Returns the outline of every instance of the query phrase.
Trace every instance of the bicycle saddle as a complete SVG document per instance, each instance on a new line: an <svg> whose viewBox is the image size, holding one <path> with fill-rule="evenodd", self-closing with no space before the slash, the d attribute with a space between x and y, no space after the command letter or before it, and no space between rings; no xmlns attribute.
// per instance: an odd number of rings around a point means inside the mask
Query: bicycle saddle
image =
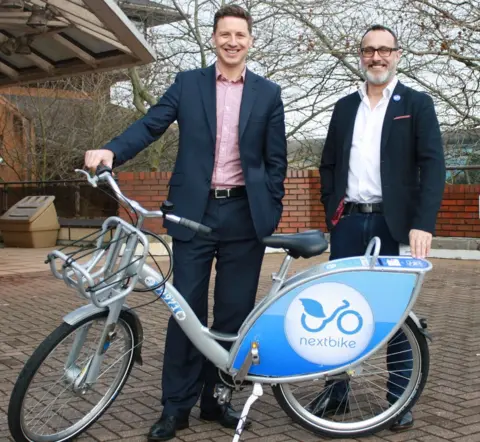
<svg viewBox="0 0 480 442"><path fill-rule="evenodd" d="M305 258L310 258L322 254L328 247L328 243L321 231L317 230L310 230L304 232L293 234L276 234L263 238L262 242L265 245L272 248L281 248L286 249L289 255L296 259L300 257Z"/></svg>

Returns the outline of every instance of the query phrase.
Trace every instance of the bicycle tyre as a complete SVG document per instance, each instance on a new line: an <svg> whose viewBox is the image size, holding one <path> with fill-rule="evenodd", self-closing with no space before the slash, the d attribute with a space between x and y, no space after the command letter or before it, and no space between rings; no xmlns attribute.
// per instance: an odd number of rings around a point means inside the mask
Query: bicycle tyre
<svg viewBox="0 0 480 442"><path fill-rule="evenodd" d="M94 314L73 325L64 322L53 331L36 349L24 366L19 375L11 394L8 410L8 423L10 432L15 442L37 442L37 440L29 438L26 434L22 425L22 411L26 394L31 383L35 375L48 357L57 347L64 340L81 327L87 323L98 319L107 318L109 311L105 311ZM113 392L112 391L105 403L98 411L94 413L90 419L78 429L67 436L56 439L51 438L51 442L59 442L71 440L84 432L100 418L111 405L122 389L126 382L134 365L134 356L133 347L138 341L137 330L131 316L122 311L119 317L118 322L122 321L131 335L132 348L129 354L129 360L121 376L121 380Z"/></svg>
<svg viewBox="0 0 480 442"><path fill-rule="evenodd" d="M360 438L374 434L388 428L414 406L423 391L427 380L429 369L429 353L428 344L425 336L421 333L413 320L409 316L401 328L405 332L407 327L412 334L418 348L420 357L420 368L414 390L405 398L398 399L403 402L396 413L391 415L383 421L371 427L357 430L348 429L342 430L325 428L329 425L321 425L318 419L309 419L307 415L312 416L307 413L303 413L299 412L299 408L294 402L289 399L290 395L286 393L289 384L285 383L272 385L272 389L277 402L284 411L293 421L314 434L331 438Z"/></svg>

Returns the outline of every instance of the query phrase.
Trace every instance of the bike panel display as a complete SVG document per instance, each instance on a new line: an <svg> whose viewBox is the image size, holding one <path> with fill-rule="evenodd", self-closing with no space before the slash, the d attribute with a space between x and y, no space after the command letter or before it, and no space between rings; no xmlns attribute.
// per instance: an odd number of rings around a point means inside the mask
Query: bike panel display
<svg viewBox="0 0 480 442"><path fill-rule="evenodd" d="M347 366L370 353L380 342L386 338L405 313L415 289L419 274L415 271L423 271L430 266L428 262L411 258L379 258L375 269L358 269L362 266L369 267L364 258L354 258L323 264L323 274L288 291L274 301L256 320L244 336L233 362L233 368L239 370L254 341L258 344L260 363L251 367L249 374L263 376L293 376L320 373ZM398 271L389 271L393 267Z"/></svg>

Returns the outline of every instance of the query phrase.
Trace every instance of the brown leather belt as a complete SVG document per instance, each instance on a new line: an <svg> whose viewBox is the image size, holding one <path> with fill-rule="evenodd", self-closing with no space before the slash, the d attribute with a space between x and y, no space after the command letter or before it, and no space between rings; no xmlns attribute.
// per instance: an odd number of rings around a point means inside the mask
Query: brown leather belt
<svg viewBox="0 0 480 442"><path fill-rule="evenodd" d="M236 187L227 189L211 189L209 194L211 198L218 199L223 199L228 198L245 196L246 194L246 187L244 186L238 186L240 187Z"/></svg>

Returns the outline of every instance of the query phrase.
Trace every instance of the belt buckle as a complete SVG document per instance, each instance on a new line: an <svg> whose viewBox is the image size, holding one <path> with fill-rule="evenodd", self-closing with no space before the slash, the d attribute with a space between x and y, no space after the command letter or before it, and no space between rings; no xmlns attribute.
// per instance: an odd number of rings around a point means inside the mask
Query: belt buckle
<svg viewBox="0 0 480 442"><path fill-rule="evenodd" d="M214 195L215 199L224 199L229 197L230 195L230 189L217 189L217 187L214 191ZM226 191L227 195L223 196L220 196L218 192L220 191Z"/></svg>
<svg viewBox="0 0 480 442"><path fill-rule="evenodd" d="M367 213L372 213L373 211L373 204L371 203L364 203L362 206L362 212Z"/></svg>

